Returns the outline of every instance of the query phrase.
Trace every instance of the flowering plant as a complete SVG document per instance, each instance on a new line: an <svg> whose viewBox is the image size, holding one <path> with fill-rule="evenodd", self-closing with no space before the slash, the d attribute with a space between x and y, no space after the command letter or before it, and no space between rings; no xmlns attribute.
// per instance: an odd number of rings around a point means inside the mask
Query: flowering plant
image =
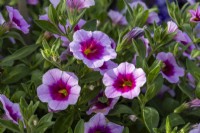
<svg viewBox="0 0 200 133"><path fill-rule="evenodd" d="M200 8L199 3L191 0L187 2L170 2L167 0L164 4L158 0L157 3L146 3L140 0L135 1L127 0L44 0L0 0L0 8L0 118L0 132L33 133L121 133L200 133L200 38ZM167 14L162 10L167 9ZM151 4L155 4L152 8Z"/></svg>

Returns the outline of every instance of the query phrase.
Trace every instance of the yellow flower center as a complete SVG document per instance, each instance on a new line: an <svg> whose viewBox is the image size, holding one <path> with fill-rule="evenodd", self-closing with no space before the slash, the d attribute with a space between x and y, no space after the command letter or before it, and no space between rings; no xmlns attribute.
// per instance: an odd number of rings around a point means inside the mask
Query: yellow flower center
<svg viewBox="0 0 200 133"><path fill-rule="evenodd" d="M84 53L86 55L90 54L92 52L91 49L90 50L89 48L85 50Z"/></svg>
<svg viewBox="0 0 200 133"><path fill-rule="evenodd" d="M123 85L121 86L126 87L126 86L131 87L132 85L133 84L129 81L124 81Z"/></svg>
<svg viewBox="0 0 200 133"><path fill-rule="evenodd" d="M58 91L58 93L63 94L65 96L69 95L68 94L67 90L66 89L62 89Z"/></svg>

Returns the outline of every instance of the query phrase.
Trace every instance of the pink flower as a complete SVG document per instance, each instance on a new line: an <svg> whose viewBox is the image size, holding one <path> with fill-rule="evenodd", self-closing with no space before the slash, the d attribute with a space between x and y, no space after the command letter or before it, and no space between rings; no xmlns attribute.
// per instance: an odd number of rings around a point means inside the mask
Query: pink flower
<svg viewBox="0 0 200 133"><path fill-rule="evenodd" d="M154 12L151 12L151 14L150 12L147 20L147 23L152 24L155 22L156 23L160 22L160 17L159 19L158 13Z"/></svg>
<svg viewBox="0 0 200 133"><path fill-rule="evenodd" d="M24 19L17 9L13 9L13 7L7 6L6 7L9 14L10 24L11 28L15 28L22 31L24 34L28 34L29 32L29 28L30 26Z"/></svg>
<svg viewBox="0 0 200 133"><path fill-rule="evenodd" d="M82 30L79 30L75 32L73 36L73 41L69 44L70 50L73 53L74 57L78 59L83 61L89 68L97 68L101 67L104 63L105 62L110 60L116 58L116 54L117 55L114 49L112 49L111 45L111 41L109 37L104 33L100 31L94 31L94 32Z"/></svg>
<svg viewBox="0 0 200 133"><path fill-rule="evenodd" d="M88 121L90 122L85 123L84 128L84 133L122 133L124 128L124 127L111 122L107 122L106 118L105 117L102 113L99 113L95 115Z"/></svg>
<svg viewBox="0 0 200 133"><path fill-rule="evenodd" d="M200 124L196 125L194 125L192 130L189 131L189 133L200 133Z"/></svg>
<svg viewBox="0 0 200 133"><path fill-rule="evenodd" d="M100 71L100 72L103 76L105 72L118 66L117 64L111 61L106 61L108 62L104 62L104 63L101 67L93 69L96 71Z"/></svg>
<svg viewBox="0 0 200 133"><path fill-rule="evenodd" d="M38 87L37 90L37 94L39 98L42 102L47 102L50 109L55 111L64 110L69 106L67 105L72 105L76 104L77 101L80 94L80 90L81 90L80 86L78 84L78 80L77 76L70 72L65 72L58 69L51 69L44 74L42 80L43 84Z"/></svg>
<svg viewBox="0 0 200 133"><path fill-rule="evenodd" d="M3 108L5 112L4 118L12 121L13 123L18 124L19 119L20 120L23 121L23 120L20 110L19 104L15 103L12 103L6 96L1 94L0 96L0 100L3 106Z"/></svg>
<svg viewBox="0 0 200 133"><path fill-rule="evenodd" d="M126 19L120 12L112 10L111 9L108 13L108 15L111 19L113 23L113 24L120 25L127 25L128 24Z"/></svg>
<svg viewBox="0 0 200 133"><path fill-rule="evenodd" d="M161 71L162 76L166 79L171 83L177 83L179 81L179 77L183 77L184 75L184 69L178 66L174 57L172 53L168 53L160 52L159 54L158 52L157 58L156 56L157 60L159 60L163 61L164 65Z"/></svg>
<svg viewBox="0 0 200 133"><path fill-rule="evenodd" d="M168 33L172 33L177 31L178 30L178 26L176 25L177 24L172 21L168 21L170 22L167 22L167 25Z"/></svg>
<svg viewBox="0 0 200 133"><path fill-rule="evenodd" d="M39 0L27 0L27 3L31 5L37 5L39 2Z"/></svg>
<svg viewBox="0 0 200 133"><path fill-rule="evenodd" d="M199 7L195 10L191 10L189 11L192 16L190 19L191 22L195 22L196 23L200 22L200 7Z"/></svg>
<svg viewBox="0 0 200 133"><path fill-rule="evenodd" d="M140 87L141 87L145 84L146 80L145 72L140 68L136 69L134 65L127 62L123 62L125 63L122 63L116 68L110 70L105 73L103 77L103 82L106 87L105 91L105 95L109 98L115 98L121 96L125 98L132 99L138 96L140 92Z"/></svg>
<svg viewBox="0 0 200 133"><path fill-rule="evenodd" d="M100 92L98 96L92 100L91 101L89 104L92 106L90 108L87 112L88 116L89 115L94 112L95 113L104 113L102 114L107 115L111 109L113 109L119 98L120 97L114 98L110 98L106 99L109 100L105 103L100 102L99 99L99 98L103 97L104 93L102 92Z"/></svg>

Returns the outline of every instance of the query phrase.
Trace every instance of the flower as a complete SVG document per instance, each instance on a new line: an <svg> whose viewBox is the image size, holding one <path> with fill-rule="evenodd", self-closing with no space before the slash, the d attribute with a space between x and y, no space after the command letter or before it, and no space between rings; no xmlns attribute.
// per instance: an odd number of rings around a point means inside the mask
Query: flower
<svg viewBox="0 0 200 133"><path fill-rule="evenodd" d="M29 32L29 28L30 26L24 19L17 9L13 9L13 7L7 6L6 7L9 14L10 24L11 28L15 28L22 31L24 34L28 34Z"/></svg>
<svg viewBox="0 0 200 133"><path fill-rule="evenodd" d="M165 85L164 84L158 94L158 95L161 99L167 91L168 95L169 93L171 97L175 97L175 95L176 95L174 90Z"/></svg>
<svg viewBox="0 0 200 133"><path fill-rule="evenodd" d="M102 113L99 113L95 115L88 121L90 122L85 123L84 126L84 133L122 133L124 128L124 127L111 122L106 122L106 118L105 117Z"/></svg>
<svg viewBox="0 0 200 133"><path fill-rule="evenodd" d="M66 0L67 2L67 6L72 9L78 9L79 10L85 8L89 8L90 6L94 6L95 5L95 1L93 0Z"/></svg>
<svg viewBox="0 0 200 133"><path fill-rule="evenodd" d="M118 25L127 25L128 24L126 19L120 12L112 10L111 9L108 13L108 15L111 19L113 23L113 24Z"/></svg>
<svg viewBox="0 0 200 133"><path fill-rule="evenodd" d="M196 23L200 22L200 7L199 7L195 10L189 10L189 11L192 16L190 19L191 22L196 22Z"/></svg>
<svg viewBox="0 0 200 133"><path fill-rule="evenodd" d="M200 107L200 99L196 98L197 99L194 99L188 103L189 105L189 107Z"/></svg>
<svg viewBox="0 0 200 133"><path fill-rule="evenodd" d="M103 82L106 87L105 91L105 95L109 98L115 98L121 96L125 98L132 99L138 96L140 92L140 87L141 87L145 84L146 80L145 72L140 68L136 69L134 65L130 63L126 62L122 63L117 67L106 72L103 77Z"/></svg>
<svg viewBox="0 0 200 133"><path fill-rule="evenodd" d="M195 82L196 82L194 77L193 77L191 73L187 73L187 78L190 86L194 88L195 88Z"/></svg>
<svg viewBox="0 0 200 133"><path fill-rule="evenodd" d="M104 62L104 63L101 67L93 69L96 71L101 71L99 72L103 75L105 72L118 66L117 64L111 61L106 61L108 62Z"/></svg>
<svg viewBox="0 0 200 133"><path fill-rule="evenodd" d="M0 94L0 100L3 106L4 112L5 110L5 114L4 118L12 121L13 123L18 124L19 119L20 120L23 121L23 120L20 110L19 104L15 103L13 103L4 95Z"/></svg>
<svg viewBox="0 0 200 133"><path fill-rule="evenodd" d="M56 8L60 2L60 0L50 0L51 4L55 7L53 8Z"/></svg>
<svg viewBox="0 0 200 133"><path fill-rule="evenodd" d="M184 69L178 66L174 57L172 53L168 53L160 52L159 54L158 52L157 58L156 56L157 60L159 60L163 61L164 66L163 67L161 71L162 76L166 79L171 83L177 83L179 81L179 77L185 76L184 75Z"/></svg>
<svg viewBox="0 0 200 133"><path fill-rule="evenodd" d="M88 104L92 106L90 108L87 112L88 116L89 115L93 112L98 113L104 113L102 114L107 115L111 109L113 109L115 105L119 99L119 97L115 98L108 98L106 103L101 103L103 102L99 101L99 98L103 97L104 93L102 92L100 92L98 96L92 100L90 100L92 101Z"/></svg>
<svg viewBox="0 0 200 133"><path fill-rule="evenodd" d="M191 59L191 53L192 51L195 47L191 39L187 34L188 33L183 32L179 30L178 31L175 37L174 38L176 41L182 44L184 44L182 45L189 47L184 51L183 55Z"/></svg>
<svg viewBox="0 0 200 133"><path fill-rule="evenodd" d="M53 111L64 110L69 106L67 105L72 105L76 104L77 101L80 94L80 90L81 90L80 86L78 84L78 80L77 76L70 72L65 72L55 68L48 71L44 74L42 80L43 84L38 87L37 90L37 94L39 98L42 102L47 102L50 109L55 110Z"/></svg>
<svg viewBox="0 0 200 133"><path fill-rule="evenodd" d="M172 33L177 31L178 30L178 26L176 25L177 24L172 21L168 21L167 23L167 27L168 31L167 29L168 33Z"/></svg>
<svg viewBox="0 0 200 133"><path fill-rule="evenodd" d="M116 58L116 54L117 55L114 49L112 49L111 45L111 41L109 37L104 33L100 31L94 31L94 32L82 30L79 30L75 32L73 36L73 41L69 44L70 50L73 53L74 57L78 59L83 61L88 67L93 68L97 68L101 67L104 63L105 62L110 60Z"/></svg>
<svg viewBox="0 0 200 133"><path fill-rule="evenodd" d="M136 39L143 36L144 34L144 29L139 27L136 27L134 28L126 34L123 38L124 39L128 41L131 41L132 39Z"/></svg>
<svg viewBox="0 0 200 133"><path fill-rule="evenodd" d="M192 131L191 129L189 133L200 133L200 124L196 125L194 125Z"/></svg>
<svg viewBox="0 0 200 133"><path fill-rule="evenodd" d="M151 12L151 14L150 12L147 20L147 23L152 24L155 22L156 23L160 22L160 17L159 19L158 13L154 12Z"/></svg>
<svg viewBox="0 0 200 133"><path fill-rule="evenodd" d="M27 3L31 5L37 5L39 2L39 0L27 0Z"/></svg>

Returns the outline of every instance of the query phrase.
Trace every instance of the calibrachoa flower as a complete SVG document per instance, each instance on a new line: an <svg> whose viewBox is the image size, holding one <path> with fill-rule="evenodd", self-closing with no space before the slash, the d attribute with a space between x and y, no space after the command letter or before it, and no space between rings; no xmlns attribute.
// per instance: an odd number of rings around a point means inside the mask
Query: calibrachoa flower
<svg viewBox="0 0 200 133"><path fill-rule="evenodd" d="M42 80L43 84L38 87L37 90L37 94L39 98L42 102L47 102L50 109L55 110L53 111L64 110L69 106L67 105L72 105L76 104L77 101L80 94L80 90L81 90L80 86L78 84L78 80L77 76L70 72L65 72L58 69L51 69L44 74Z"/></svg>
<svg viewBox="0 0 200 133"><path fill-rule="evenodd" d="M27 0L27 3L31 5L37 5L39 2L39 0Z"/></svg>
<svg viewBox="0 0 200 133"><path fill-rule="evenodd" d="M190 55L192 51L195 47L191 39L187 34L188 33L183 32L179 30L178 31L175 37L174 38L176 41L182 44L184 44L182 45L189 47L184 51L183 55L191 59L191 56Z"/></svg>
<svg viewBox="0 0 200 133"><path fill-rule="evenodd" d="M123 62L125 63L122 63L116 68L110 70L105 73L103 77L103 82L106 87L105 91L105 95L109 98L115 98L121 96L125 98L132 99L138 96L140 92L140 87L141 87L145 84L146 80L145 72L140 68L136 69L134 65L127 62Z"/></svg>
<svg viewBox="0 0 200 133"><path fill-rule="evenodd" d="M163 61L164 66L163 67L161 71L162 76L166 79L171 83L177 83L179 81L179 77L185 76L184 75L184 69L178 66L174 57L172 53L167 53L162 52L158 53L158 54L156 58L159 60Z"/></svg>
<svg viewBox="0 0 200 133"><path fill-rule="evenodd" d="M103 97L103 92L100 92L98 96L92 100L90 100L92 101L88 104L92 106L90 108L87 112L88 116L89 115L94 112L95 113L104 113L102 114L107 115L111 109L113 109L119 98L120 97L114 98L108 98L106 103L103 103L99 101L99 98Z"/></svg>
<svg viewBox="0 0 200 133"><path fill-rule="evenodd" d="M172 33L177 31L178 30L178 26L176 25L177 24L172 21L168 21L170 22L167 22L167 27L168 31L167 29L168 33Z"/></svg>
<svg viewBox="0 0 200 133"><path fill-rule="evenodd" d="M74 33L73 37L73 41L69 44L70 48L70 51L73 53L74 57L80 60L84 60L83 61L88 67L93 68L97 68L101 67L104 63L105 62L110 60L116 58L116 54L117 55L114 49L112 49L111 45L111 41L109 37L104 33L100 31L94 31L94 32L82 30L78 30L78 31Z"/></svg>
<svg viewBox="0 0 200 133"><path fill-rule="evenodd" d="M192 16L190 19L191 22L200 22L200 7L199 7L195 10L191 10L189 11Z"/></svg>
<svg viewBox="0 0 200 133"><path fill-rule="evenodd" d="M197 99L194 99L188 103L189 105L189 107L200 107L200 99L196 98Z"/></svg>
<svg viewBox="0 0 200 133"><path fill-rule="evenodd" d="M3 106L3 108L5 112L4 118L10 120L16 124L18 124L19 119L20 120L23 121L23 119L20 111L19 104L15 103L13 103L4 95L0 94L0 100Z"/></svg>
<svg viewBox="0 0 200 133"><path fill-rule="evenodd" d="M5 21L5 20L1 13L0 14L0 25L2 25Z"/></svg>
<svg viewBox="0 0 200 133"><path fill-rule="evenodd" d="M127 25L128 24L126 19L120 12L112 10L111 9L108 13L108 15L111 19L113 23L113 24L120 25Z"/></svg>
<svg viewBox="0 0 200 133"><path fill-rule="evenodd" d="M151 12L151 14L150 12L147 20L147 23L152 24L155 22L156 23L160 22L160 17L159 19L158 13L154 12Z"/></svg>
<svg viewBox="0 0 200 133"><path fill-rule="evenodd" d="M192 131L191 129L189 133L200 133L200 124L196 125L194 125Z"/></svg>
<svg viewBox="0 0 200 133"><path fill-rule="evenodd" d="M111 122L107 122L106 118L105 117L102 113L99 113L97 114L90 119L89 122L85 123L84 126L84 133L122 133L123 131L123 129L124 127Z"/></svg>
<svg viewBox="0 0 200 133"><path fill-rule="evenodd" d="M189 85L194 88L195 88L195 82L196 82L194 77L193 77L191 73L187 73L187 78L189 82Z"/></svg>
<svg viewBox="0 0 200 133"><path fill-rule="evenodd" d="M144 35L144 29L139 27L136 27L134 28L126 34L123 38L124 39L128 41L131 41L132 39L136 39Z"/></svg>
<svg viewBox="0 0 200 133"><path fill-rule="evenodd" d="M118 66L117 64L112 61L106 61L108 62L104 62L104 63L101 67L93 69L96 71L101 71L99 72L103 75L105 72Z"/></svg>
<svg viewBox="0 0 200 133"><path fill-rule="evenodd" d="M11 28L15 28L22 31L24 34L28 34L29 32L29 28L30 26L24 19L17 9L13 9L13 7L7 6L6 7L9 14L10 24Z"/></svg>

